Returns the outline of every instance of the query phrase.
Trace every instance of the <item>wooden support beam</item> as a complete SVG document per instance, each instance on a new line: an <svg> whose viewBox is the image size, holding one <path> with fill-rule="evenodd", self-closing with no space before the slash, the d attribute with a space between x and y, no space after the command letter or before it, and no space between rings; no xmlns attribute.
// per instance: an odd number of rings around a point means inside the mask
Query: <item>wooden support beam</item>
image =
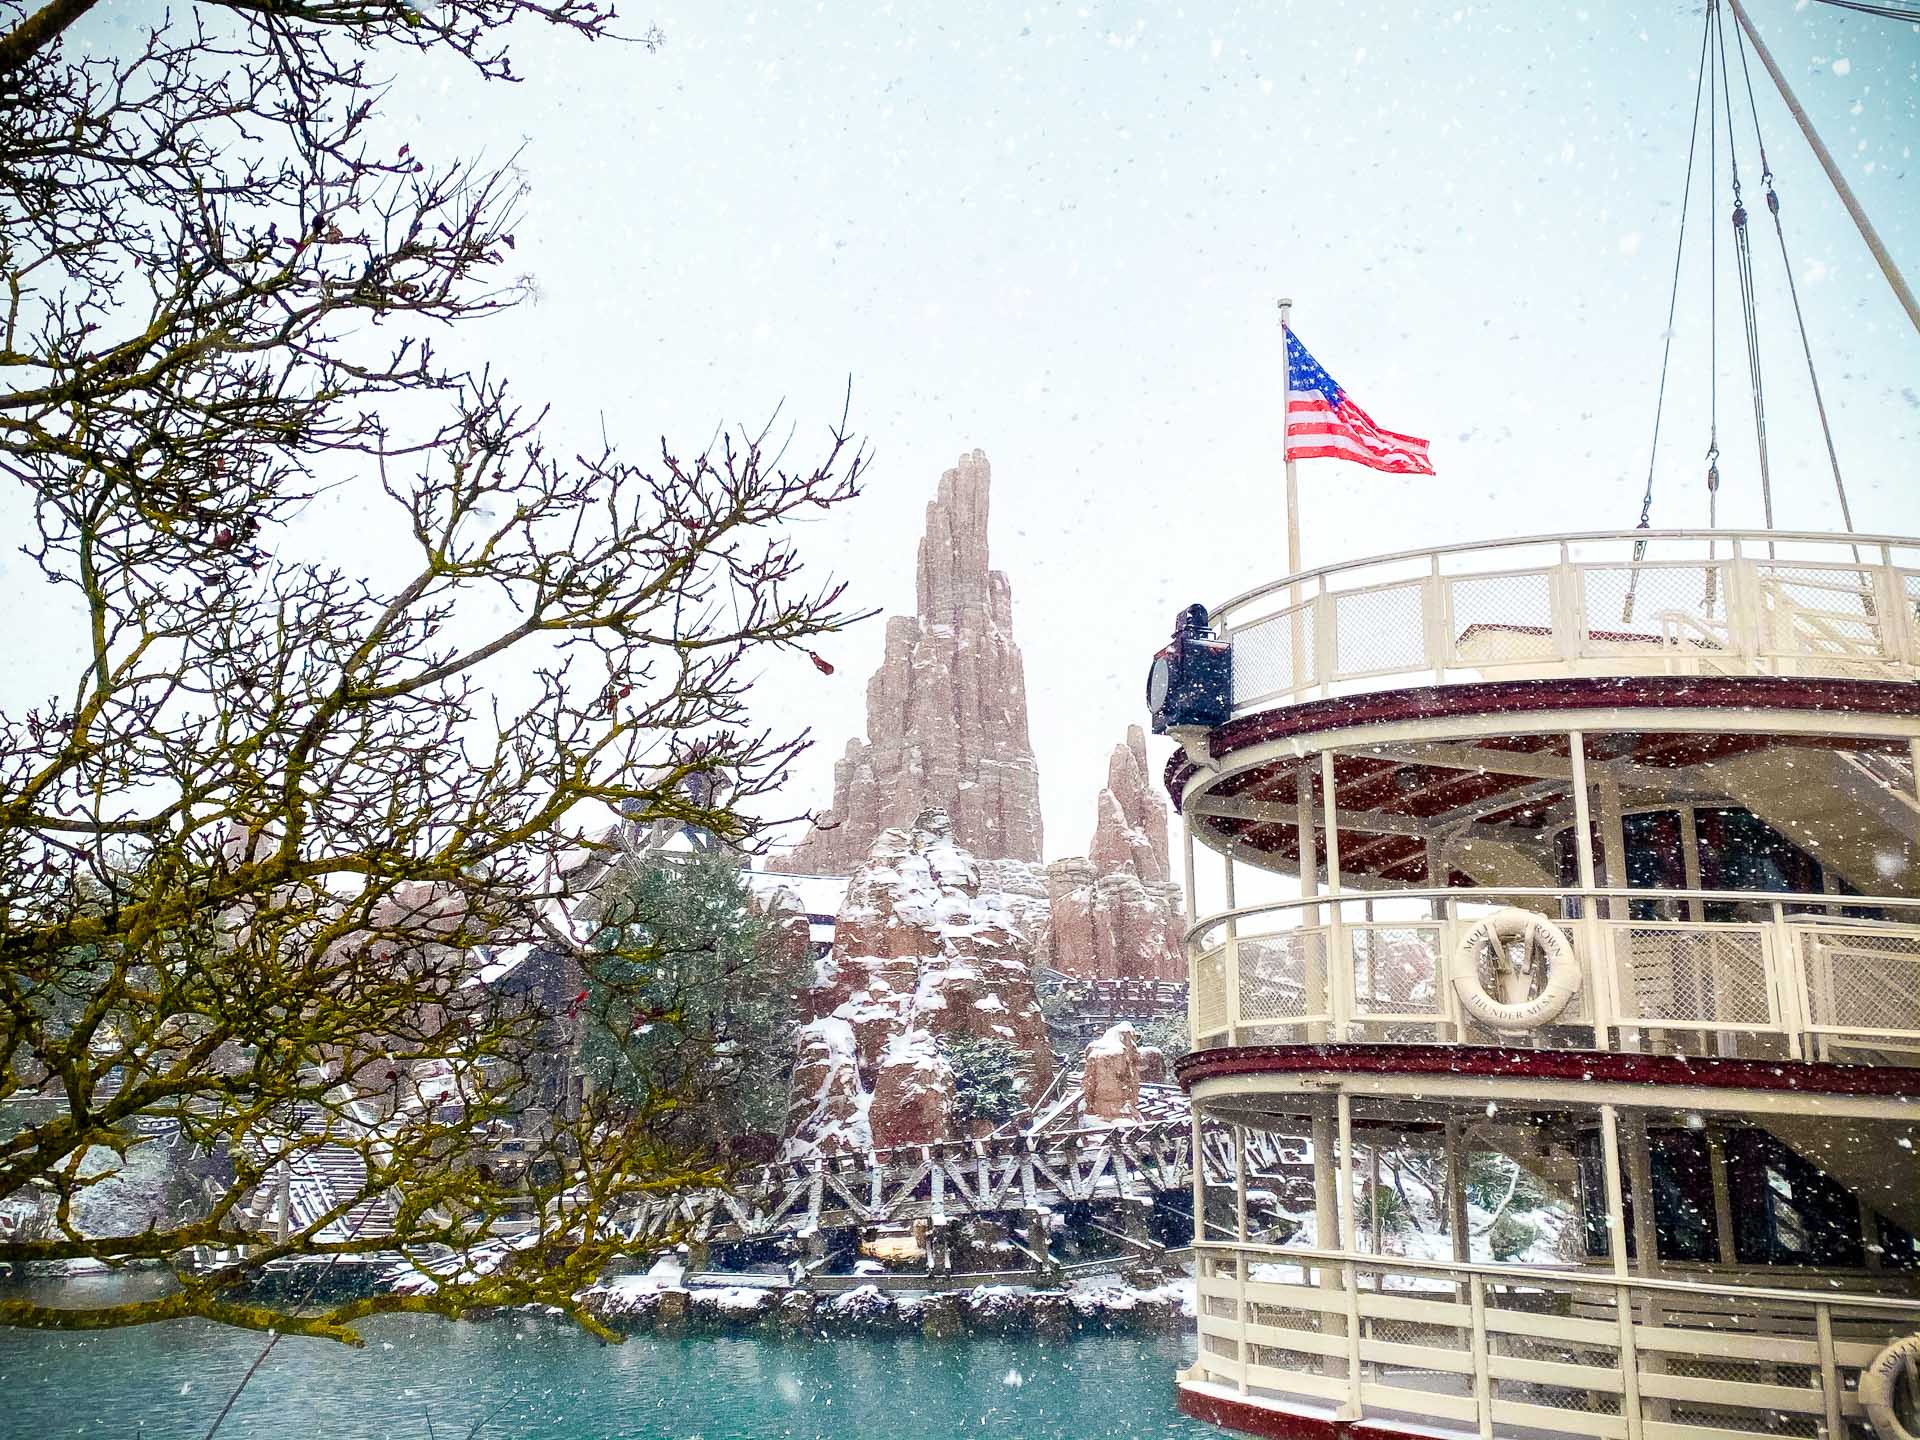
<svg viewBox="0 0 1920 1440"><path fill-rule="evenodd" d="M1342 745L1342 753L1426 766L1438 766L1469 772L1511 775L1544 780L1570 781L1572 772L1570 759L1544 752L1520 752L1453 743L1412 745ZM1586 768L1591 776L1606 776L1623 785L1651 787L1669 793L1685 768L1652 767L1619 760L1595 761L1589 757Z"/></svg>

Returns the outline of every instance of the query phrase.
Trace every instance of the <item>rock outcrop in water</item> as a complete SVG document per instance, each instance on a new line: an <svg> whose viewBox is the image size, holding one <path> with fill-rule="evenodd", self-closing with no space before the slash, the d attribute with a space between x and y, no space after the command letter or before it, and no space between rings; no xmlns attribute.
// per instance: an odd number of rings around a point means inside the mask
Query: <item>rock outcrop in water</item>
<svg viewBox="0 0 1920 1440"><path fill-rule="evenodd" d="M1031 943L996 890L983 886L977 861L958 842L951 819L938 808L923 811L911 826L884 830L851 880L837 921L832 955L822 963L811 991L791 1095L789 1152L824 1153L936 1141L956 1135L954 1076L942 1052L942 1041L994 1038L1013 1048L1028 1064L1029 1095L1046 1086L1053 1072L1045 1024L1035 999Z"/></svg>
<svg viewBox="0 0 1920 1440"><path fill-rule="evenodd" d="M990 469L984 453L975 449L942 475L918 551L916 615L888 619L883 663L867 685L867 739L852 739L835 767L833 802L795 851L770 863L786 872L843 875L862 863L882 830L909 825L929 805L949 812L956 842L981 860L1041 861L1042 827L1035 757L1030 742L1023 661L1012 634L1010 585L1005 574L989 568Z"/></svg>
<svg viewBox="0 0 1920 1440"><path fill-rule="evenodd" d="M1131 725L1125 742L1110 757L1108 782L1096 802L1096 825L1088 856L1054 862L1045 868L1050 914L1047 960L1054 968L1079 977L1102 979L1129 978L1178 980L1186 977L1180 945L1182 905L1180 888L1169 880L1167 803L1151 782L1142 730Z"/></svg>

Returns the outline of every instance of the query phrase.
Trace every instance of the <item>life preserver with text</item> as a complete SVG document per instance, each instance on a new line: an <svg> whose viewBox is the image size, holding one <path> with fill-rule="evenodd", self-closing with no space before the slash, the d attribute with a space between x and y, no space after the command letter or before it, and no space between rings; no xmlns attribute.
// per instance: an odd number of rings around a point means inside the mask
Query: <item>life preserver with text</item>
<svg viewBox="0 0 1920 1440"><path fill-rule="evenodd" d="M1553 1022L1564 1012L1581 988L1581 971L1563 930L1545 917L1517 908L1505 908L1488 915L1467 930L1458 947L1452 982L1463 1009L1492 1030L1522 1031ZM1482 958L1490 951L1497 994L1490 992L1482 979ZM1536 964L1543 958L1547 967L1544 982L1535 995Z"/></svg>
<svg viewBox="0 0 1920 1440"><path fill-rule="evenodd" d="M1910 1335L1886 1345L1860 1373L1858 1389L1859 1402L1879 1440L1920 1440L1920 1436L1901 1420L1895 1408L1896 1393L1910 1365L1920 1360L1920 1335Z"/></svg>

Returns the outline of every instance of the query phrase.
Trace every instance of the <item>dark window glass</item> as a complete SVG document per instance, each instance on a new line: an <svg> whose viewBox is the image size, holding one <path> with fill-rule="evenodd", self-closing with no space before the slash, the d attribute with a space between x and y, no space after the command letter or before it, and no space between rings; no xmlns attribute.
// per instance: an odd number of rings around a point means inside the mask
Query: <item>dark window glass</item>
<svg viewBox="0 0 1920 1440"><path fill-rule="evenodd" d="M1678 811L1656 811L1626 815L1622 822L1625 843L1627 884L1629 888L1674 890L1687 889L1680 815ZM1676 919L1685 918L1674 902L1634 899L1629 906L1630 917L1641 920Z"/></svg>
<svg viewBox="0 0 1920 1440"><path fill-rule="evenodd" d="M1706 1262L1719 1257L1709 1153L1704 1134L1682 1129L1656 1129L1649 1132L1650 1173L1658 1256L1665 1261ZM1577 1159L1586 1255L1606 1259L1611 1253L1606 1220L1605 1188L1599 1132L1589 1131L1582 1134ZM1624 1154L1621 1159L1623 1214L1629 1259L1636 1258L1630 1172Z"/></svg>
<svg viewBox="0 0 1920 1440"><path fill-rule="evenodd" d="M1696 822L1703 888L1714 890L1747 890L1775 893L1820 894L1824 879L1820 864L1745 808L1729 807L1696 811ZM1707 906L1707 919L1725 921L1762 917L1766 912L1759 907L1723 902Z"/></svg>
<svg viewBox="0 0 1920 1440"><path fill-rule="evenodd" d="M1866 1262L1857 1201L1851 1192L1766 1131L1750 1129L1733 1132L1727 1142L1730 1197L1735 1215L1736 1257L1744 1264L1809 1265L1858 1268Z"/></svg>

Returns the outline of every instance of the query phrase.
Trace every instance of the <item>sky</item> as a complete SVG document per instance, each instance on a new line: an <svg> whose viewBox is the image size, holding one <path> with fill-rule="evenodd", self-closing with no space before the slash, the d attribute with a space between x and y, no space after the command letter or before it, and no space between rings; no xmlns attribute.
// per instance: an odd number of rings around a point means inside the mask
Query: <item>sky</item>
<svg viewBox="0 0 1920 1440"><path fill-rule="evenodd" d="M993 563L1011 576L1051 857L1085 850L1109 751L1143 715L1141 678L1180 606L1218 600L1285 573L1278 296L1291 296L1299 337L1382 426L1432 438L1436 478L1393 477L1326 460L1300 465L1307 565L1433 543L1634 524L1645 482L1702 21L1698 0L1655 3L1036 4L633 4L628 30L659 26L657 52L519 27L515 86L483 85L447 59L396 58L388 124L429 159L517 153L531 190L516 249L538 299L450 342L505 371L582 444L601 432L643 454L664 435L688 452L726 423L756 427L778 407L800 456L823 439L851 380L854 424L874 454L865 496L804 534L809 558L851 582L853 602L891 614L912 609L915 547L939 473L977 446L994 465ZM1858 528L1920 535L1920 342L1755 62L1760 118ZM1755 19L1897 261L1920 277L1920 30L1800 0L1749 0ZM1723 160L1711 204L1695 193L1652 512L1655 525L1703 526L1709 385L1706 233L1731 209ZM1755 230L1759 309L1779 524L1839 526L1772 232ZM837 673L771 662L758 692L768 720L809 724L820 743L795 772L792 808L828 803L832 760L864 724L864 686L883 648L878 619L822 644ZM1759 524L1751 409L1730 268L1722 268L1717 386L1723 525ZM349 548L373 502L348 487L309 521ZM1764 221L1743 89L1735 113L1748 196Z"/></svg>

